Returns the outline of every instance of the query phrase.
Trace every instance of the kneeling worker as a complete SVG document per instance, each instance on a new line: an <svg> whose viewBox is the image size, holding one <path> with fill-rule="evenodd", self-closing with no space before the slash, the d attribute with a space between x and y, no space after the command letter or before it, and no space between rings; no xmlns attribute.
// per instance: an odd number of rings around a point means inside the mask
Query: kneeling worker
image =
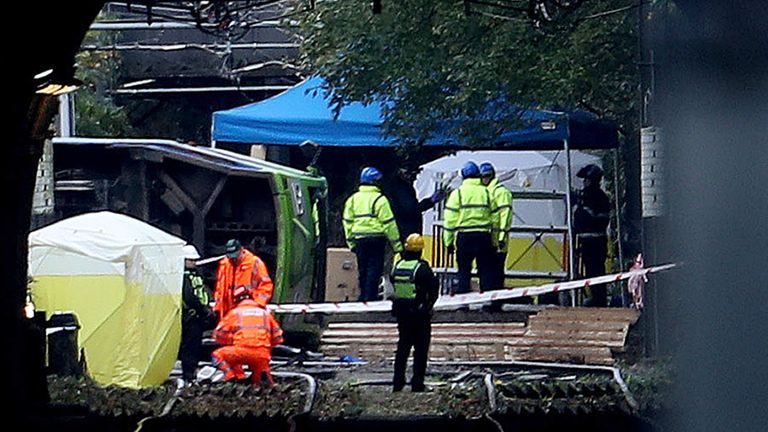
<svg viewBox="0 0 768 432"><path fill-rule="evenodd" d="M404 251L400 253L401 259L395 266L390 277L394 288L392 312L397 320L399 336L395 360L393 383L393 391L397 392L402 390L405 384L405 373L406 365L412 346L414 350L413 375L411 381L412 392L420 392L425 390L424 381L431 334L431 322L432 308L438 297L438 281L428 263L420 258L424 245L424 241L421 235L415 233L409 235L405 242Z"/></svg>
<svg viewBox="0 0 768 432"><path fill-rule="evenodd" d="M270 370L271 351L273 347L283 342L283 333L273 315L266 307L266 303L259 296L254 301L250 290L242 286L235 289L233 296L236 306L225 315L213 333L213 338L223 346L215 350L212 354L214 365L224 372L224 380L229 381L246 379L243 365L247 364L252 373L251 379L255 386L265 382L268 387L274 385Z"/></svg>

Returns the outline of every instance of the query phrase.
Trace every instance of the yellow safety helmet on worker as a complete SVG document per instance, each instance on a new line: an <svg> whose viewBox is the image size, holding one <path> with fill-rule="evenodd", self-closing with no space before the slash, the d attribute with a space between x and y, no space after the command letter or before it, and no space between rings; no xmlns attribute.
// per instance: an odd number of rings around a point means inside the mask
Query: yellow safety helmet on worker
<svg viewBox="0 0 768 432"><path fill-rule="evenodd" d="M406 238L404 247L405 251L418 252L423 251L425 243L423 238L420 234L416 233L412 233Z"/></svg>

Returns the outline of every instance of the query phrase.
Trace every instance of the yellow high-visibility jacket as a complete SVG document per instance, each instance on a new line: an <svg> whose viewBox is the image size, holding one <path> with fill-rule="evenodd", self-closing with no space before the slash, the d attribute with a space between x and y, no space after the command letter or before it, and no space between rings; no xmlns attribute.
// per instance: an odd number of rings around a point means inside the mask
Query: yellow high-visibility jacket
<svg viewBox="0 0 768 432"><path fill-rule="evenodd" d="M454 245L455 234L459 232L491 232L495 225L496 205L488 188L477 178L464 179L459 188L451 192L445 204L443 240L446 246ZM496 238L493 243L496 244Z"/></svg>
<svg viewBox="0 0 768 432"><path fill-rule="evenodd" d="M389 201L381 192L378 186L370 185L361 185L356 193L350 196L345 203L343 214L343 223L346 241L350 248L354 248L356 240L368 237L386 237L391 244L394 251L398 252L402 250L399 231L394 218Z"/></svg>
<svg viewBox="0 0 768 432"><path fill-rule="evenodd" d="M495 224L493 230L494 236L499 243L506 242L512 224L513 214L513 197L511 191L498 182L498 178L494 178L487 187L496 206Z"/></svg>

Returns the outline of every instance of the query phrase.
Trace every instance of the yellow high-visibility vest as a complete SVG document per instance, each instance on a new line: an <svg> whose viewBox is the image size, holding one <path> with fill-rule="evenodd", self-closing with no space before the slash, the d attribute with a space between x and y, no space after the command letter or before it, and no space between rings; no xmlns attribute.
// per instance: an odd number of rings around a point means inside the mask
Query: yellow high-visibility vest
<svg viewBox="0 0 768 432"><path fill-rule="evenodd" d="M495 224L496 205L487 187L477 178L463 179L462 185L450 194L445 205L443 241L446 246L454 244L456 232L491 232Z"/></svg>
<svg viewBox="0 0 768 432"><path fill-rule="evenodd" d="M496 206L496 213L494 229L494 235L499 242L503 242L507 240L508 233L512 225L513 213L513 197L511 191L498 182L498 178L494 178L487 186L491 194L491 197Z"/></svg>
<svg viewBox="0 0 768 432"><path fill-rule="evenodd" d="M395 252L401 251L400 234L393 215L389 201L380 191L379 187L372 185L361 185L356 193L350 196L345 203L343 214L343 221L345 236L349 247L353 248L356 240L368 237L386 237L390 242Z"/></svg>

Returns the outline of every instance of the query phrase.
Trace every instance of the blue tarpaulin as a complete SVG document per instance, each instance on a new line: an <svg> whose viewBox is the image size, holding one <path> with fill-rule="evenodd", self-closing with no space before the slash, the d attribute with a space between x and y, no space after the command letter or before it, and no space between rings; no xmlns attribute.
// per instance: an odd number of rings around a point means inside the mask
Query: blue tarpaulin
<svg viewBox="0 0 768 432"><path fill-rule="evenodd" d="M334 113L322 88L323 78L313 77L302 82L282 93L263 101L227 110L215 112L213 116L212 139L218 142L279 145L298 145L308 139L322 146L369 147L394 146L394 139L383 135L381 105L356 103L343 107L338 117L334 119ZM616 127L610 122L602 120L589 113L577 111L567 112L558 112L542 110L528 110L523 113L521 126L504 133L488 148L524 150L554 150L563 148L563 141L567 138L570 149L601 149L617 147L618 140ZM435 137L424 143L430 146L462 147L461 143Z"/></svg>

